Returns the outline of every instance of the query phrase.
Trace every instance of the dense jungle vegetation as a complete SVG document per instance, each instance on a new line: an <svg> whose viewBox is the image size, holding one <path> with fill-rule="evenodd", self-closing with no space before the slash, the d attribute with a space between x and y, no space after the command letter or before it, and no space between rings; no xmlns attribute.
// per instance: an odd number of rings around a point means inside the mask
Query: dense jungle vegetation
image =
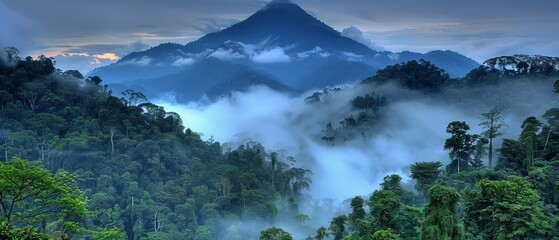
<svg viewBox="0 0 559 240"><path fill-rule="evenodd" d="M98 76L85 77L77 71L56 69L52 59L44 57L19 59L16 49L4 49L9 57L0 64L0 239L292 239L291 234L281 228L273 227L256 231L240 227L243 222L258 219L272 226L279 215L303 222L310 217L298 212L298 204L311 185L312 171L296 167L295 159L284 153L265 149L260 143L252 142L225 149L215 140L202 140L201 136L184 126L179 115L149 102L144 95L133 90L124 91L120 98L114 95ZM415 182L415 191L407 191L402 185L402 175L387 175L378 189L369 196L357 196L350 200L350 213L333 217L328 226L319 227L308 239L548 239L558 239L559 197L559 108L551 108L542 116L527 116L520 126L508 126L522 129L519 137L503 139L500 147L493 143L502 136L502 127L507 125L498 107L479 116L483 132L471 133L469 123L457 119L445 126L448 137L443 147L449 154L449 162L418 162L410 165L410 176ZM395 81L403 87L431 94L456 83L435 66L425 61L413 61L388 67L362 84L368 84ZM365 117L346 121L344 127L357 126L360 120L376 119L390 98L374 93L354 98L347 107L364 111ZM460 87L492 86L489 79L505 79L498 72L477 69L459 83ZM337 132L322 139L333 143ZM546 73L541 78L549 79L557 76ZM559 92L558 83L548 91Z"/></svg>

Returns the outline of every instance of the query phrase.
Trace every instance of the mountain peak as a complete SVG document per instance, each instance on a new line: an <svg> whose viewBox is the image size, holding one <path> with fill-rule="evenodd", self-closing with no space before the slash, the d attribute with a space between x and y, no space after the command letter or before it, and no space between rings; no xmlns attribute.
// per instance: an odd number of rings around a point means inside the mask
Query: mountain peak
<svg viewBox="0 0 559 240"><path fill-rule="evenodd" d="M261 9L261 11L264 10L285 9L296 9L302 11L306 13L300 6L293 2L289 0L273 0L266 4L266 6Z"/></svg>
<svg viewBox="0 0 559 240"><path fill-rule="evenodd" d="M270 1L267 5L280 4L295 4L292 1L288 0L274 0Z"/></svg>

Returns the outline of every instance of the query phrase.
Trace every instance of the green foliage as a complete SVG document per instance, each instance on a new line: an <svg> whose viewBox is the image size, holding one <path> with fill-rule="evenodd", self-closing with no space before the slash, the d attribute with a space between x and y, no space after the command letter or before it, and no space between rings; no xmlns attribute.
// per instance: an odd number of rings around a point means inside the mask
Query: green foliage
<svg viewBox="0 0 559 240"><path fill-rule="evenodd" d="M92 237L95 239L102 240L121 240L126 239L126 235L124 231L122 229L118 229L117 228L113 229L110 229L92 233Z"/></svg>
<svg viewBox="0 0 559 240"><path fill-rule="evenodd" d="M47 234L37 233L36 230L29 226L27 226L23 228L9 228L11 229L0 228L0 239L16 239L37 240L46 240L51 239ZM0 224L4 225L4 223L0 221Z"/></svg>
<svg viewBox="0 0 559 240"><path fill-rule="evenodd" d="M411 165L410 169L411 173L411 178L417 181L415 187L418 191L424 198L426 201L428 196L427 192L435 183L442 171L441 172L442 162L418 162Z"/></svg>
<svg viewBox="0 0 559 240"><path fill-rule="evenodd" d="M481 180L478 184L480 189L472 193L469 199L466 213L468 218L472 223L474 229L478 231L485 239L549 239L556 223L554 219L544 213L543 208L543 203L538 193L526 179L519 177L515 177L510 181L503 181Z"/></svg>
<svg viewBox="0 0 559 240"><path fill-rule="evenodd" d="M84 223L86 218L92 214L88 209L88 200L77 184L76 175L61 171L54 175L30 162L15 157L7 163L0 163L0 196L3 218L2 224L3 234L7 236L13 235L33 239L47 238L43 235L34 233L33 227L37 227L43 233L47 232L52 236L57 236L61 238L68 238L81 235L84 230ZM124 232L116 228L108 233L89 231L94 237L98 234L114 236L116 231ZM23 229L16 229L20 226L28 226Z"/></svg>
<svg viewBox="0 0 559 240"><path fill-rule="evenodd" d="M491 169L493 166L493 140L497 137L503 135L499 131L502 127L506 126L502 120L501 112L498 108L494 108L487 113L482 113L480 117L482 121L479 125L483 127L486 130L481 134L483 137L488 139L489 148L488 152L489 156L489 162L488 164Z"/></svg>
<svg viewBox="0 0 559 240"><path fill-rule="evenodd" d="M508 170L514 172L517 174L526 175L526 170L524 164L525 150L521 146L519 142L513 139L504 139L500 149L498 149L499 153L500 153L499 157L499 161L495 169L499 169Z"/></svg>
<svg viewBox="0 0 559 240"><path fill-rule="evenodd" d="M421 209L413 207L408 206L404 206L401 210L398 216L398 223L400 231L398 233L402 239L411 240L415 240L419 239L420 233L420 229L421 225L420 225L422 217L422 213Z"/></svg>
<svg viewBox="0 0 559 240"><path fill-rule="evenodd" d="M52 59L44 57L19 59L17 49L6 48L7 62L0 63L0 148L4 164L0 162L0 200L3 205L0 238L46 239L50 238L141 239L250 239L257 236L238 228L238 224L256 218L269 225L279 216L305 225L311 218L298 211L298 205L311 185L311 171L294 167L293 159L276 152L270 155L259 143L248 142L233 149L212 140L203 141L199 135L184 127L179 115L149 102L141 92L125 90L122 98L115 98L99 76L85 78L76 70L56 71ZM493 139L500 136L499 130L503 125L499 111L495 109L481 115L483 131L480 136L468 133L469 127L465 122L452 122L446 129L452 136L444 144L452 161L447 168L448 175L441 176L441 162L418 162L409 167L420 196L405 191L398 175L387 176L367 202L358 197L351 200L351 214L333 217L328 229L324 227L317 229L315 239L451 239L553 239L559 237L551 230L557 227L559 197L559 109L551 108L543 116L544 123L531 116L521 124L521 133L518 139L504 139L499 151L499 161L495 170L482 167L483 158L489 153L489 166L492 166ZM451 81L444 72L426 61L411 61L388 67L366 81L383 84L393 82L408 89L431 93L437 92L444 101L447 94L467 106L499 105L523 109L525 95L497 98L489 82L505 81L500 72L481 68L471 72L464 81ZM383 94L372 93L355 97L346 107L354 112L343 117L339 128L328 123L322 139L333 145L339 140L346 141L359 134L364 137L379 129L373 124L380 119L386 100ZM290 239L289 233L272 228L262 232L272 239ZM306 99L309 104L326 103L330 89ZM516 78L506 84L518 86L526 79ZM439 91L450 83L457 88ZM527 78L542 83L549 79ZM516 175L526 176L528 180L518 179ZM428 200L428 204L423 209L410 206L420 207ZM462 223L468 232L462 234Z"/></svg>
<svg viewBox="0 0 559 240"><path fill-rule="evenodd" d="M105 233L106 238L120 238L120 233L103 229L124 229L126 239L152 238L213 239L230 234L234 237L248 238L250 233L239 231L236 235L228 232L229 226L223 226L221 219L231 216L237 223L249 218L258 217L271 222L278 212L276 203L291 200L294 211L293 216L304 216L296 211L299 198L311 187L310 170L293 167L289 159L278 155L272 164L265 150L260 144L250 142L233 149L223 150L221 144L212 140L204 141L199 135L184 127L178 114L166 111L161 107L148 102L144 95L133 90L125 90L123 100L113 96L97 75L85 79L78 71L54 71L50 59L41 57L36 60L29 58L21 60L8 69L0 68L0 140L1 160L6 161L15 156L36 161L47 170L36 175L49 177L48 172L60 172L52 180L53 187L63 189L56 193L56 207L42 208L48 213L25 221L23 218L39 211L42 205L32 205L24 201L17 204L19 215L12 214L9 223L22 227L27 224L57 237L77 237ZM86 223L89 228L87 232L82 229ZM64 175L62 170L73 173ZM72 181L57 181L63 179Z"/></svg>
<svg viewBox="0 0 559 240"><path fill-rule="evenodd" d="M386 105L387 101L386 97L385 96L381 96L374 93L370 93L372 94L367 94L363 96L358 96L351 100L351 104L354 109L368 110L372 110L373 112L377 112L380 108Z"/></svg>
<svg viewBox="0 0 559 240"><path fill-rule="evenodd" d="M259 239L262 240L291 240L293 239L289 233L280 228L272 227L261 232L260 235Z"/></svg>
<svg viewBox="0 0 559 240"><path fill-rule="evenodd" d="M343 215L332 218L330 225L328 229L330 230L330 234L334 237L334 240L341 240L347 234L345 225L347 220L348 220L347 216Z"/></svg>
<svg viewBox="0 0 559 240"><path fill-rule="evenodd" d="M364 207L364 201L361 197L357 196L352 199L350 205L352 209L352 211L348 216L349 223L352 228L356 228L356 227L358 220L362 220L365 218L366 214Z"/></svg>
<svg viewBox="0 0 559 240"><path fill-rule="evenodd" d="M392 191L388 190L379 190L374 192L369 201L369 207L371 211L371 215L373 220L372 224L373 224L375 230L389 228L393 229L398 231L398 225L397 220L400 209L402 204L399 197Z"/></svg>
<svg viewBox="0 0 559 240"><path fill-rule="evenodd" d="M475 151L475 147L476 143L479 138L479 135L473 135L466 133L470 128L466 122L452 121L447 127L446 132L451 134L450 138L446 139L444 146L444 150L449 151L451 162L447 167L447 173L459 173L462 169L462 171L466 170L471 166L470 162Z"/></svg>
<svg viewBox="0 0 559 240"><path fill-rule="evenodd" d="M539 132L541 124L535 117L532 116L525 119L521 125L522 131L519 138L519 142L524 148L525 152L524 167L526 170L533 165L536 153L538 147L537 144L537 133Z"/></svg>
<svg viewBox="0 0 559 240"><path fill-rule="evenodd" d="M371 240L401 240L401 239L398 235L393 233L391 229L382 229L384 230L379 230L375 232L372 236Z"/></svg>
<svg viewBox="0 0 559 240"><path fill-rule="evenodd" d="M456 240L461 239L462 233L458 218L456 214L458 201L460 197L456 190L452 188L439 185L434 185L429 191L429 195L430 197L429 202L425 208L423 220L421 223L421 239L424 240L432 239L451 240Z"/></svg>
<svg viewBox="0 0 559 240"><path fill-rule="evenodd" d="M376 75L363 81L366 83L377 83L384 84L392 81L401 86L413 90L418 90L426 92L435 92L441 90L444 86L450 82L449 76L441 69L427 61L423 60L417 61L413 60L407 62L385 67L384 69L378 71Z"/></svg>
<svg viewBox="0 0 559 240"><path fill-rule="evenodd" d="M55 200L65 197L66 189L58 185L58 180L47 171L38 167L37 164L33 164L21 159L14 157L7 163L0 163L0 197L2 209L1 213L4 220L3 229L9 229L15 225L24 224L29 224L34 222L34 216L38 215L44 217L54 218L56 214L61 207L65 210L72 211L63 207L72 207L66 206L65 199ZM52 204L54 200L57 204ZM53 209L51 205L56 205Z"/></svg>
<svg viewBox="0 0 559 240"><path fill-rule="evenodd" d="M316 235L314 239L319 240L324 240L328 237L329 233L328 234L328 229L324 227L319 227L316 231Z"/></svg>

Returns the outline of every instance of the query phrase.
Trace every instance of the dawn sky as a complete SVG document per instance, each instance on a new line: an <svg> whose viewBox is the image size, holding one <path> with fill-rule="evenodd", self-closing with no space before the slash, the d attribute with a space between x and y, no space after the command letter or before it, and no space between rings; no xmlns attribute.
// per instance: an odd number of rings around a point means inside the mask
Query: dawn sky
<svg viewBox="0 0 559 240"><path fill-rule="evenodd" d="M244 19L265 5L266 1L254 0L162 0L158 1L140 0L107 0L85 1L57 0L41 1L0 0L0 47L13 46L19 48L24 56L44 54L55 59L59 68L86 71L112 62L130 52L145 49L163 42L187 43L209 33L229 26ZM479 62L491 57L520 53L559 56L559 0L473 0L465 1L431 0L427 1L405 0L294 0L297 4L322 21L340 31L352 26L363 32L363 38L374 46L391 51L407 50L421 52L439 49L457 51Z"/></svg>

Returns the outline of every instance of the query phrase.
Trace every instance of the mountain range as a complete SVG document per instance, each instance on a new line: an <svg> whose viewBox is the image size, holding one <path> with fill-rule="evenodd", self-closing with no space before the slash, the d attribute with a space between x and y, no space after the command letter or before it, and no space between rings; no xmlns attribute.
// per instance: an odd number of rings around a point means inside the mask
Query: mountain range
<svg viewBox="0 0 559 240"><path fill-rule="evenodd" d="M406 51L397 53L386 51L377 51L349 38L317 19L297 5L287 0L274 0L245 20L219 31L208 34L195 41L186 44L164 43L144 51L132 53L123 57L115 63L94 70L88 75L98 75L117 92L127 88L137 89L152 97L162 93L171 93L181 102L196 100L206 96L211 99L227 94L228 92L245 90L252 85L263 84L280 91L295 92L354 82L369 77L385 66L402 62L422 59L432 62L454 77L463 77L471 70L477 68L480 64L458 53L450 51L434 51L423 54Z"/></svg>
<svg viewBox="0 0 559 240"><path fill-rule="evenodd" d="M554 57L538 55L526 55L516 54L518 55L496 57L487 60L481 65L490 70L497 70L505 74L512 75L530 73L536 74L539 73L543 73L545 74L559 71L559 57Z"/></svg>

